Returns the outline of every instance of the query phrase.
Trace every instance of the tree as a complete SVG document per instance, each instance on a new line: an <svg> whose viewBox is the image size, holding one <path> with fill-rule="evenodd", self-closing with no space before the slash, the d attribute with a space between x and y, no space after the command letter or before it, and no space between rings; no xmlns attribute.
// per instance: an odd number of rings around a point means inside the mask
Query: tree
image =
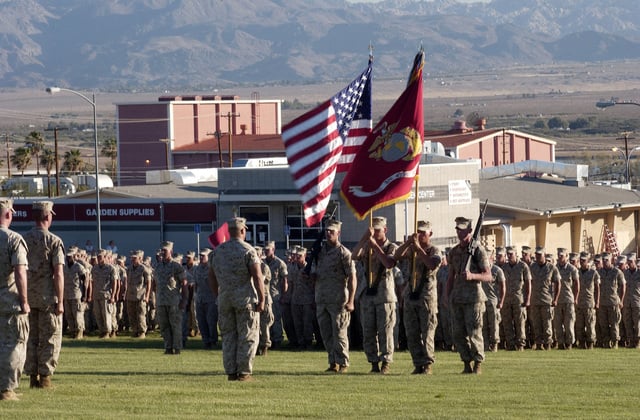
<svg viewBox="0 0 640 420"><path fill-rule="evenodd" d="M30 151L31 155L35 157L37 173L37 175L40 175L40 153L44 148L44 138L41 132L33 131L26 137L26 146Z"/></svg>
<svg viewBox="0 0 640 420"><path fill-rule="evenodd" d="M110 175L112 179L115 179L116 173L116 168L118 153L117 143L114 138L110 138L104 142L103 146L101 150L101 155L105 157L110 158L111 162L110 163Z"/></svg>
<svg viewBox="0 0 640 420"><path fill-rule="evenodd" d="M570 122L568 127L572 130L581 129L590 127L590 122L589 120L585 118L580 117L575 120Z"/></svg>
<svg viewBox="0 0 640 420"><path fill-rule="evenodd" d="M65 153L63 160L63 170L68 172L75 173L79 172L83 170L85 166L85 162L81 159L81 153L79 149L71 149Z"/></svg>
<svg viewBox="0 0 640 420"><path fill-rule="evenodd" d="M24 170L28 168L28 167L31 162L31 158L32 154L30 149L26 147L20 147L15 149L14 154L10 157L12 165L16 167L17 170L21 172L22 176L24 176Z"/></svg>
<svg viewBox="0 0 640 420"><path fill-rule="evenodd" d="M547 127L547 125L545 121L541 119L540 119L536 121L533 126L536 129L546 129Z"/></svg>
<svg viewBox="0 0 640 420"><path fill-rule="evenodd" d="M554 117L550 119L549 119L547 123L548 127L551 129L563 129L567 127L567 122L562 119L559 117Z"/></svg>
<svg viewBox="0 0 640 420"><path fill-rule="evenodd" d="M48 148L44 148L40 157L40 162L45 168L47 172L47 187L48 195L51 196L50 186L51 184L51 172L55 166L56 160L56 156L54 151Z"/></svg>

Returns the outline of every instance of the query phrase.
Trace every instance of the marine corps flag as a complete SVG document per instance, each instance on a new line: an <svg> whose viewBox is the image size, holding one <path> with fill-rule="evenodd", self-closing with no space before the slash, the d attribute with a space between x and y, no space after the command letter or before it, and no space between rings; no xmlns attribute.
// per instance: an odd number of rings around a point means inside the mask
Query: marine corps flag
<svg viewBox="0 0 640 420"><path fill-rule="evenodd" d="M422 71L424 63L424 53L422 49L416 56L406 89L369 135L360 148L342 183L341 194L358 219L363 220L370 211L381 208L405 199L410 195L414 179L417 174L422 153L424 127L423 114L423 90Z"/></svg>

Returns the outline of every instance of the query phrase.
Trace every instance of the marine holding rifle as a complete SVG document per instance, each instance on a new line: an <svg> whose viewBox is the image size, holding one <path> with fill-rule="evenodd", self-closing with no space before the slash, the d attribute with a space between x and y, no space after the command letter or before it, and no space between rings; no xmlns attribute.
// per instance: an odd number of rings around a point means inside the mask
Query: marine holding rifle
<svg viewBox="0 0 640 420"><path fill-rule="evenodd" d="M472 373L481 374L481 364L484 360L484 344L482 332L482 319L485 308L486 296L481 286L481 282L492 281L490 265L486 251L477 241L482 223L482 212L478 224L472 236L472 223L470 219L458 216L455 220L455 228L459 242L450 252L448 257L449 265L449 274L445 296L450 307L452 320L454 343L464 365L463 373L468 374Z"/></svg>
<svg viewBox="0 0 640 420"><path fill-rule="evenodd" d="M398 248L395 254L395 260L411 259L411 274L409 278L409 283L405 289L403 296L404 305L403 310L403 316L408 348L415 368L412 374L432 374L432 365L435 361L435 334L437 326L438 301L437 292L437 274L441 261L441 255L439 249L431 244L432 228L430 222L418 221L417 232Z"/></svg>
<svg viewBox="0 0 640 420"><path fill-rule="evenodd" d="M361 239L352 252L352 259L362 261L367 282L360 301L363 329L363 346L368 362L372 364L371 373L389 373L394 351L394 328L396 321L395 307L397 300L394 277L392 269L395 265L394 253L398 247L386 238L387 226L387 220L383 217L373 217L372 226L367 228Z"/></svg>

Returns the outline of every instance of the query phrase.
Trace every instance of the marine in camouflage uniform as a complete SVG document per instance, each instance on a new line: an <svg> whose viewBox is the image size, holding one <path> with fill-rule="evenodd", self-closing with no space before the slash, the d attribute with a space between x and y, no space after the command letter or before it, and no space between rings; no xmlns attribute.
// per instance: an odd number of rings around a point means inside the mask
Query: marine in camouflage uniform
<svg viewBox="0 0 640 420"><path fill-rule="evenodd" d="M32 204L32 211L35 227L25 234L24 238L28 248L28 297L31 310L29 317L30 328L25 367L25 373L30 375L30 384L32 388L38 387L47 388L51 387L51 376L57 367L62 341L64 278L63 268L65 261L65 254L63 242L60 238L48 230L52 223L53 213L53 201L39 201Z"/></svg>
<svg viewBox="0 0 640 420"><path fill-rule="evenodd" d="M623 324L626 332L626 346L629 348L640 348L640 270L637 266L636 256L635 253L627 256L628 268L625 273L626 283L626 289L624 297L624 305L622 311Z"/></svg>
<svg viewBox="0 0 640 420"><path fill-rule="evenodd" d="M127 283L126 287L125 300L127 312L127 316L133 337L140 338L145 338L147 330L147 306L151 291L151 270L143 264L144 255L144 251L141 250L131 251L130 259L131 263L128 269L126 279Z"/></svg>
<svg viewBox="0 0 640 420"><path fill-rule="evenodd" d="M263 248L256 245L255 249L257 255L261 262L260 267L264 280L264 291L265 301L264 310L260 314L259 337L259 343L257 351L257 355L266 356L268 350L271 346L270 328L273 323L274 319L272 308L273 300L270 293L270 286L272 275L269 267L264 260Z"/></svg>
<svg viewBox="0 0 640 420"><path fill-rule="evenodd" d="M292 276L295 269L296 253L298 246L295 246L287 251L287 268L288 274L287 281L281 284L280 291L280 303L282 314L282 321L283 329L287 337L289 347L293 348L297 347L298 340L295 332L295 328L291 306L292 289L290 286Z"/></svg>
<svg viewBox="0 0 640 420"><path fill-rule="evenodd" d="M112 332L112 336L116 336L118 331L123 331L129 328L129 321L127 316L126 303L127 273L126 258L127 256L114 254L113 257L114 261L114 267L116 268L118 275L118 289L116 297L114 316L115 314L115 319L112 324L113 328Z"/></svg>
<svg viewBox="0 0 640 420"><path fill-rule="evenodd" d="M97 323L100 336L101 339L109 338L115 327L113 325L114 319L116 295L117 291L118 274L116 268L107 261L107 250L101 249L96 252L97 263L92 269L92 298L94 315Z"/></svg>
<svg viewBox="0 0 640 420"><path fill-rule="evenodd" d="M27 342L29 331L29 324L28 315L30 311L27 295L27 246L21 235L9 229L13 215L12 199L0 198L0 205L0 400L17 400L18 396L14 391L19 385L19 380L25 363Z"/></svg>
<svg viewBox="0 0 640 420"><path fill-rule="evenodd" d="M565 248L558 248L557 256L558 260L556 266L560 275L561 288L557 306L554 311L554 329L559 349L566 349L570 350L575 340L575 306L579 298L580 287L578 271L575 266L568 262L568 250Z"/></svg>
<svg viewBox="0 0 640 420"><path fill-rule="evenodd" d="M449 269L447 256L450 249L448 246L442 256L441 262L436 275L438 296L438 323L436 331L436 343L441 350L451 351L453 347L452 329L450 312L445 297Z"/></svg>
<svg viewBox="0 0 640 420"><path fill-rule="evenodd" d="M501 266L505 277L505 297L503 306L501 312L502 324L504 332L507 350L523 351L526 344L526 331L527 309L530 305L531 279L531 272L528 264L518 258L517 251L514 247L506 247L507 262Z"/></svg>
<svg viewBox="0 0 640 420"><path fill-rule="evenodd" d="M551 348L553 331L552 329L553 309L557 304L560 294L561 283L559 271L552 263L547 261L543 247L538 246L535 252L535 262L530 266L532 280L531 286L530 312L536 348L538 350L547 350Z"/></svg>
<svg viewBox="0 0 640 420"><path fill-rule="evenodd" d="M195 270L198 264L195 260L195 251L189 251L184 257L185 262L183 265L187 280L188 294L188 298L182 320L182 331L183 347L185 347L189 336L196 337L198 329L197 320L195 310L195 303L194 299L195 287ZM177 261L181 262L182 258Z"/></svg>
<svg viewBox="0 0 640 420"><path fill-rule="evenodd" d="M599 306L600 278L598 271L589 266L589 253L585 252L580 252L580 267L579 271L580 291L576 308L576 317L575 330L577 343L583 348L588 349L593 349L594 343L596 338L595 334L596 318L596 310Z"/></svg>
<svg viewBox="0 0 640 420"><path fill-rule="evenodd" d="M410 351L414 368L413 374L432 374L432 365L435 361L435 334L438 323L438 294L437 275L441 261L440 249L431 244L430 240L433 233L430 222L419 221L417 227L417 233L413 235L396 250L394 258L399 261L409 261L410 269L408 276L408 283L403 293L403 318L408 350Z"/></svg>
<svg viewBox="0 0 640 420"><path fill-rule="evenodd" d="M397 297L395 291L395 281L392 268L396 265L394 255L398 247L386 238L387 220L383 217L372 217L372 226L367 229L351 254L354 261L361 261L364 269L365 282L364 294L360 297L363 331L363 348L368 361L372 366L371 373L389 374L390 365L393 361L393 354L395 349L394 336L394 329L396 322L396 311Z"/></svg>
<svg viewBox="0 0 640 420"><path fill-rule="evenodd" d="M265 309L265 299L264 280L261 270L261 262L252 246L245 241L246 229L246 218L235 217L228 221L230 239L217 247L212 253L211 263L214 271L210 277L210 286L213 292L218 298L220 332L222 336L223 365L229 380L252 381L253 363L259 340L259 313Z"/></svg>
<svg viewBox="0 0 640 420"><path fill-rule="evenodd" d="M162 259L157 265L155 271L156 287L157 319L164 344L165 354L180 354L183 344L182 323L182 319L188 299L188 291L186 275L183 266L172 258L173 242L166 241L161 244L161 253Z"/></svg>
<svg viewBox="0 0 640 420"><path fill-rule="evenodd" d="M623 272L618 268L612 265L611 254L607 253L602 253L602 260L603 266L599 273L601 278L600 295L600 307L597 313L597 321L600 329L602 342L601 345L605 348L617 348L619 337L619 326L621 319L621 309L623 304L626 286L626 283Z"/></svg>
<svg viewBox="0 0 640 420"><path fill-rule="evenodd" d="M499 327L501 320L500 311L504 302L506 286L505 285L505 276L503 271L498 265L494 264L495 252L494 250L490 257L492 281L486 282L482 282L483 291L487 297L486 308L483 318L483 337L485 349L493 352L497 351L500 340L500 334ZM501 257L504 257L505 251L502 249L497 251Z"/></svg>
<svg viewBox="0 0 640 420"><path fill-rule="evenodd" d="M348 330L353 309L357 282L355 265L351 257L351 253L339 240L341 222L332 220L327 222L325 234L326 240L319 252L312 273L315 284L316 315L322 339L328 354L329 367L326 372L344 373L348 370L349 362L349 351Z"/></svg>
<svg viewBox="0 0 640 420"><path fill-rule="evenodd" d="M302 350L308 349L312 345L314 332L314 320L315 316L314 303L315 297L314 288L310 277L306 274L305 270L307 266L306 258L307 250L303 247L297 247L295 251L295 261L291 267L288 282L291 289L291 310L295 333L297 340L297 347Z"/></svg>
<svg viewBox="0 0 640 420"><path fill-rule="evenodd" d="M203 343L205 349L209 350L214 348L218 341L218 308L216 300L209 284L209 277L213 271L213 267L209 262L209 256L212 249L205 248L199 252L199 263L194 272L195 284L195 302L197 321Z"/></svg>
<svg viewBox="0 0 640 420"><path fill-rule="evenodd" d="M82 338L85 328L85 313L88 297L87 293L88 287L88 273L82 264L77 261L75 257L78 251L77 247L71 247L67 253L66 263L64 266L64 277L65 281L64 288L64 313L71 337L77 339Z"/></svg>
<svg viewBox="0 0 640 420"><path fill-rule="evenodd" d="M449 253L449 276L447 284L447 301L451 308L454 343L464 365L463 373L468 374L472 373L481 374L481 364L485 359L482 331L482 318L485 308L486 296L480 283L492 280L489 260L484 248L479 244L474 248L473 255L469 255L469 246L472 239L472 220L458 216L455 220L456 226L456 231L459 242ZM467 260L470 260L468 271L466 266Z"/></svg>
<svg viewBox="0 0 640 420"><path fill-rule="evenodd" d="M272 241L267 243L264 249L265 257L265 261L270 269L272 277L269 291L273 300L272 309L274 317L274 322L271 327L270 331L272 344L273 349L279 347L284 339L283 333L282 310L280 301L281 295L281 291L288 280L288 272L286 263L275 255L275 242Z"/></svg>

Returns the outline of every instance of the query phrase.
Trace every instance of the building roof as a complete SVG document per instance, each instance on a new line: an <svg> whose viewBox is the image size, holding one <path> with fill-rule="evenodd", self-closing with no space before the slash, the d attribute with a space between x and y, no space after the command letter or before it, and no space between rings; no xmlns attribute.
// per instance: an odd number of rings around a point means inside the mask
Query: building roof
<svg viewBox="0 0 640 420"><path fill-rule="evenodd" d="M451 130L445 133L439 132L425 134L425 140L429 140L433 142L439 142L446 148L454 148L463 145L479 142L483 140L503 133L520 137L531 138L541 142L553 145L558 144L553 140L547 139L518 131L509 129L495 128L496 129L470 130L461 133L460 130Z"/></svg>
<svg viewBox="0 0 640 420"><path fill-rule="evenodd" d="M537 215L550 214L587 212L591 210L608 210L616 208L640 207L640 194L636 191L591 184L581 187L562 183L562 179L551 177L536 178L522 177L508 177L484 180L480 181L480 195L481 201L488 199L489 207L505 209Z"/></svg>
<svg viewBox="0 0 640 420"><path fill-rule="evenodd" d="M143 198L146 199L205 199L218 200L218 182L202 182L202 183L187 185L177 185L173 183L120 186L100 189L100 197L106 199L116 198L131 199ZM95 189L87 190L71 195L64 196L65 199L83 199L95 197Z"/></svg>
<svg viewBox="0 0 640 420"><path fill-rule="evenodd" d="M277 152L284 153L284 144L280 134L272 134L268 135L232 135L232 150L235 152ZM218 141L214 138L183 146L173 149L171 153L182 153L205 152L209 153L218 151ZM228 135L225 134L220 140L220 146L223 151L228 151L229 142L228 141Z"/></svg>

